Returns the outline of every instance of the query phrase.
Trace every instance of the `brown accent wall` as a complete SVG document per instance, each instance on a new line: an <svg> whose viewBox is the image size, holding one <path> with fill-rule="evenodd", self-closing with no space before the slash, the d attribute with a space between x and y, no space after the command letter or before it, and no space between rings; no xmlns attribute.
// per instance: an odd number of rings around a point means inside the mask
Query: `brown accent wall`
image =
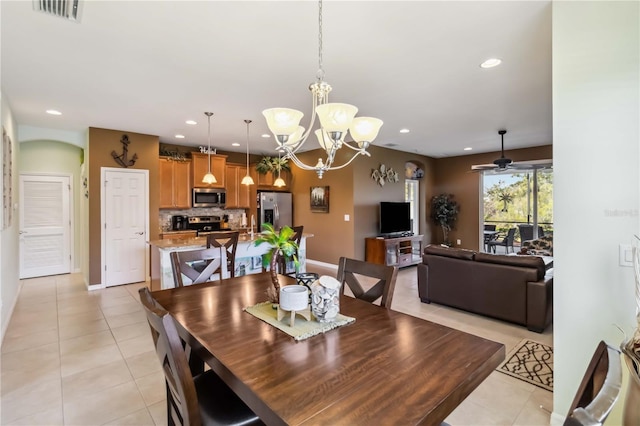
<svg viewBox="0 0 640 426"><path fill-rule="evenodd" d="M369 150L371 157L361 156L352 163L354 178L354 196L353 200L354 210L354 228L355 258L365 261L365 238L377 236L379 232L379 202L384 201L390 201L397 202L405 200L405 163L410 161L420 166L425 172L425 177L419 180L420 201L424 201L433 183L433 158L376 146L372 146ZM391 168L398 173L399 182L385 182L384 186L380 186L371 176L374 170L378 170L383 163L387 169ZM425 204L421 203L420 213L418 218L420 233L424 235L427 242L430 237L430 231L426 224L425 211Z"/></svg>
<svg viewBox="0 0 640 426"><path fill-rule="evenodd" d="M351 167L325 173L321 180L314 171L301 170L292 163L292 176L290 190L293 194L294 210L294 225L303 225L305 233L315 234L313 238L307 239L306 247L306 258L337 265L340 256L353 257L354 253L354 234L353 221L345 222L344 215L349 214L352 219L354 214L353 201L353 171ZM310 211L310 189L314 186L330 186L329 213L318 213ZM299 158L307 164L315 164L318 158L322 156L320 149L299 154ZM338 158L336 162L342 161Z"/></svg>
<svg viewBox="0 0 640 426"><path fill-rule="evenodd" d="M89 128L88 157L89 207L89 285L101 284L101 169L101 167L120 167L112 157L111 152L122 153L121 137L126 133L130 139L129 155L138 154L138 159L132 169L144 169L149 170L149 240L157 239L159 235L159 188L158 184L159 137L141 134L126 131L95 128Z"/></svg>
<svg viewBox="0 0 640 426"><path fill-rule="evenodd" d="M443 193L453 194L460 207L460 213L454 229L451 231L449 239L452 241L461 240L461 247L475 250L479 250L480 221L479 217L481 197L480 180L481 173L471 171L471 165L491 163L500 156L499 152L443 158L435 160L435 174L433 192L426 200L427 206L432 195ZM552 158L552 145L546 145L537 147L506 151L504 156L515 161L522 161ZM429 224L434 235L433 242L441 242L442 236L440 229L429 221Z"/></svg>
<svg viewBox="0 0 640 426"><path fill-rule="evenodd" d="M378 210L380 201L404 201L404 170L406 161L412 161L422 166L425 171L425 177L420 180L420 200L426 199L433 184L434 159L428 157L372 146L369 150L371 157L360 156L349 166L339 170L326 172L321 180L314 171L306 171L293 166L293 177L290 189L294 194L294 225L305 225L305 232L313 233L314 237L307 240L307 258L336 265L341 256L364 260L365 252L365 238L378 235ZM311 213L310 208L310 190L311 186L330 186L330 213ZM378 185L371 177L373 169L378 169L382 162L399 173L399 181L395 183L386 182L384 186ZM318 149L298 155L306 164L316 164L318 157L324 157ZM422 203L420 211L420 229L425 231L425 240L429 241L430 234L426 222L426 204ZM335 163L340 165L352 151L343 149L337 156ZM349 221L344 220L345 215L349 215Z"/></svg>

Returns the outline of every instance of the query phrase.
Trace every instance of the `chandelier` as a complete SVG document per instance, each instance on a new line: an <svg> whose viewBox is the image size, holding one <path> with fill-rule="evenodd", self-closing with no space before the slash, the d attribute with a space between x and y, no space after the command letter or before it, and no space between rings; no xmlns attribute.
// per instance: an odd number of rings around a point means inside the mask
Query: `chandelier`
<svg viewBox="0 0 640 426"><path fill-rule="evenodd" d="M295 165L304 170L315 170L320 180L326 171L340 169L350 164L357 156L362 155L370 156L367 149L376 137L383 123L380 119L369 117L355 117L358 110L357 106L341 103L329 103L329 97L332 87L324 81L324 71L322 61L322 0L319 0L318 7L319 42L318 57L319 68L316 76L317 80L309 86L312 96L312 110L310 123L307 129L299 125L304 114L297 110L286 108L275 108L267 109L262 112L266 119L269 129L273 133L277 143L277 152L284 154L284 159L291 159ZM302 162L296 155L308 139L315 123L316 114L320 123L320 128L314 131L320 147L326 152L326 159L319 158L315 165L308 165ZM335 156L338 150L345 147L355 151L350 159L342 164L334 165ZM353 141L344 141L348 131Z"/></svg>

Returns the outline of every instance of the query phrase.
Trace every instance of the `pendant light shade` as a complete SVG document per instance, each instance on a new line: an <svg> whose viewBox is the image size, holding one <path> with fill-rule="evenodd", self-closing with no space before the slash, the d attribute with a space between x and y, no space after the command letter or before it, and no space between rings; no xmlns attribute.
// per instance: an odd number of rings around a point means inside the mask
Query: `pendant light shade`
<svg viewBox="0 0 640 426"><path fill-rule="evenodd" d="M208 184L213 184L217 183L217 180L211 171L211 142L210 123L210 119L213 114L212 112L207 112L203 113L208 117L208 151L207 149L208 155L208 172L203 176L202 182Z"/></svg>
<svg viewBox="0 0 640 426"><path fill-rule="evenodd" d="M282 187L286 186L286 185L285 181L281 178L280 174L281 168L280 155L279 153L278 160L278 176L276 180L274 181L273 186L278 187Z"/></svg>
<svg viewBox="0 0 640 426"><path fill-rule="evenodd" d="M242 178L241 184L249 186L254 184L254 180L253 179L250 175L249 168L249 124L253 121L245 119L244 122L246 123L247 131L247 141L246 148L247 146L246 161L246 176Z"/></svg>

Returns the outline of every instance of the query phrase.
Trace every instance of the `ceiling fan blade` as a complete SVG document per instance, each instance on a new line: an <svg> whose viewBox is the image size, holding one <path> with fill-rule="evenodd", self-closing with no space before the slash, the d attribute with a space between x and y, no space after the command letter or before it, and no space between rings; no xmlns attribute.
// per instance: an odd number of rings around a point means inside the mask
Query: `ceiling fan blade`
<svg viewBox="0 0 640 426"><path fill-rule="evenodd" d="M543 159L541 160L535 160L514 162L510 164L510 168L519 170L523 170L551 168L552 166L552 159Z"/></svg>
<svg viewBox="0 0 640 426"><path fill-rule="evenodd" d="M472 171L481 171L497 169L498 167L494 164L482 164L478 165L472 165L471 168Z"/></svg>

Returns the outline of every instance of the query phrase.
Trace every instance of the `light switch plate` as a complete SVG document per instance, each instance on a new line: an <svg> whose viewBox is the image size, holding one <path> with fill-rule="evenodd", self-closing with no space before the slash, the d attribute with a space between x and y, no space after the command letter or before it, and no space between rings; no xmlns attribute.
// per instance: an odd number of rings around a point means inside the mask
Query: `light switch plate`
<svg viewBox="0 0 640 426"><path fill-rule="evenodd" d="M619 265L627 267L633 267L633 262L632 257L633 255L632 250L632 246L629 244L619 244Z"/></svg>
<svg viewBox="0 0 640 426"><path fill-rule="evenodd" d="M350 216L349 214L345 214L344 217L344 221L346 222L350 221Z"/></svg>

